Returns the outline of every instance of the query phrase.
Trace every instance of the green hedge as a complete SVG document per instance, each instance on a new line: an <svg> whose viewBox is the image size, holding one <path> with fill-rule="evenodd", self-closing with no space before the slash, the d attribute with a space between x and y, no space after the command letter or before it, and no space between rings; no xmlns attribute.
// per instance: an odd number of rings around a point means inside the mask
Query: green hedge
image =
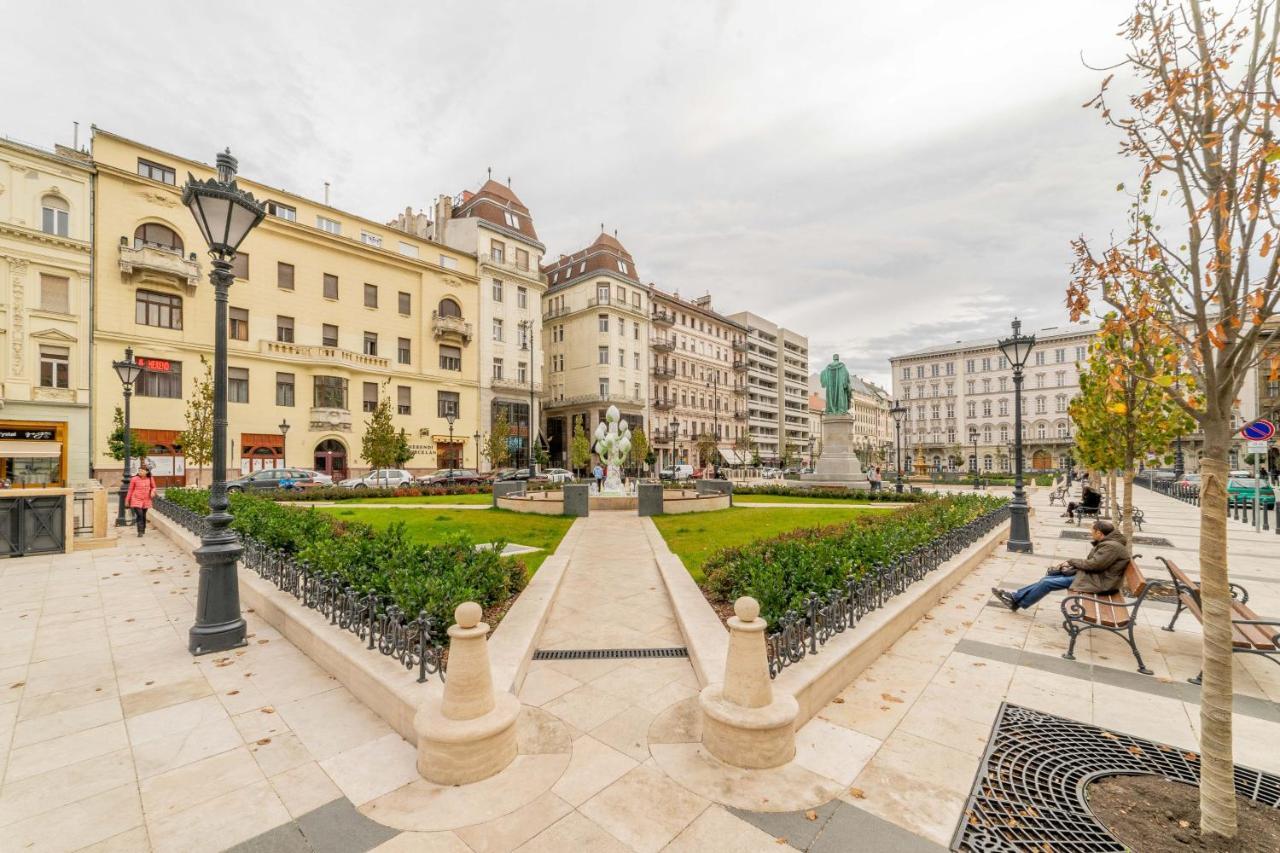
<svg viewBox="0 0 1280 853"><path fill-rule="evenodd" d="M904 492L898 493L894 491L893 484L886 481L883 487L876 491L853 489L837 486L796 486L780 484L772 484L734 487L734 495L774 495L790 497L818 497L835 500L878 501L901 503L906 502L924 502L936 496L925 493L912 493L904 486Z"/></svg>
<svg viewBox="0 0 1280 853"><path fill-rule="evenodd" d="M886 515L862 515L849 523L818 528L797 530L713 554L702 567L706 575L705 587L711 598L729 602L747 594L759 600L764 617L774 622L788 610L799 610L809 592L824 594L877 564L887 564L897 556L907 552L1006 503L1006 499L964 493L926 502Z"/></svg>
<svg viewBox="0 0 1280 853"><path fill-rule="evenodd" d="M336 574L362 593L376 592L390 597L410 619L424 610L441 625L451 624L454 607L465 601L477 601L483 608L503 601L523 588L528 577L523 560L499 556L504 543L495 543L491 550L476 551L468 535L460 533L441 544L429 545L409 540L405 523L396 522L383 529L355 521L341 521L312 509L281 506L264 497L235 493L230 496L233 526L241 535L290 554L323 574ZM207 512L207 490L169 488L164 496L174 503L200 513Z"/></svg>
<svg viewBox="0 0 1280 853"><path fill-rule="evenodd" d="M280 502L300 501L305 502L331 502L357 499L456 495L489 494L493 491L490 485L476 486L426 487L394 487L380 488L366 487L358 488L322 487L307 489L278 489L258 491L251 494Z"/></svg>

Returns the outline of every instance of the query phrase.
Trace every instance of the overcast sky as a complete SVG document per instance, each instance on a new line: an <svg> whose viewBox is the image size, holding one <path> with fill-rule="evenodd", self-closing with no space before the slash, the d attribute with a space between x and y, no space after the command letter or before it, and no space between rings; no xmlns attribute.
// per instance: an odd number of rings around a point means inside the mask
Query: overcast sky
<svg viewBox="0 0 1280 853"><path fill-rule="evenodd" d="M204 161L228 144L252 178L318 198L329 179L334 205L383 222L407 205L426 209L435 195L479 186L489 166L521 195L551 256L589 244L604 222L634 255L643 279L690 297L710 291L720 311L752 310L809 336L815 367L838 351L854 372L887 382L889 354L1004 331L1015 311L1036 328L1067 323L1063 302L1071 238L1083 231L1102 236L1120 220L1124 201L1113 188L1132 171L1093 111L1081 109L1103 76L1081 64L1108 65L1122 55L1116 25L1132 9L1127 0L915 2L645 2L159 3L144 3L22 3L5 10L6 47L0 54L0 134L47 147L70 142L74 120Z"/></svg>

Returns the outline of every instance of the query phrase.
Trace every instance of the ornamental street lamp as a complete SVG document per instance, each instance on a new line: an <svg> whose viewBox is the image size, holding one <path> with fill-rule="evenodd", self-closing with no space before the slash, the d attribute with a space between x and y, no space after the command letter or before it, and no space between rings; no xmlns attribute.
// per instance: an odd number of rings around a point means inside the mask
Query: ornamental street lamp
<svg viewBox="0 0 1280 853"><path fill-rule="evenodd" d="M531 477L533 474L533 458L532 453L534 437L534 424L536 420L534 414L534 391L535 355L533 335L533 323L529 320L522 320L519 325L524 334L524 342L520 348L529 353L528 369L529 381L529 405L527 438L527 466Z"/></svg>
<svg viewBox="0 0 1280 853"><path fill-rule="evenodd" d="M282 436L282 467L287 468L287 434L291 426L286 420L282 419L282 421L278 428Z"/></svg>
<svg viewBox="0 0 1280 853"><path fill-rule="evenodd" d="M124 361L113 361L113 368L122 382L124 401L123 426L123 469L119 493L117 527L127 526L126 509L126 499L132 450L131 419L131 399L133 386L144 369L134 361L132 348L126 348Z"/></svg>
<svg viewBox="0 0 1280 853"><path fill-rule="evenodd" d="M212 266L210 278L214 288L214 379L212 461L213 467L206 532L194 554L200 567L196 620L189 633L189 651L195 656L246 645L246 625L240 611L236 566L243 549L230 526L232 520L226 490L227 440L227 312L228 290L233 281L232 264L240 244L265 216L265 208L248 192L239 189L235 181L237 162L228 150L216 155L217 177L201 181L189 174L182 196L209 247Z"/></svg>
<svg viewBox="0 0 1280 853"><path fill-rule="evenodd" d="M679 427L679 422L677 418L673 418L670 422L669 428L671 448L671 462L670 466L673 470L674 477L674 469L677 464L677 439Z"/></svg>
<svg viewBox="0 0 1280 853"><path fill-rule="evenodd" d="M456 416L451 409L446 415L446 420L449 431L450 480L451 484L456 466L456 456L453 445L453 432Z"/></svg>
<svg viewBox="0 0 1280 853"><path fill-rule="evenodd" d="M976 428L971 428L969 434L970 439L973 444L973 452L971 466L971 470L974 477L975 487L976 489L978 473L978 442L979 434Z"/></svg>
<svg viewBox="0 0 1280 853"><path fill-rule="evenodd" d="M896 440L896 453L895 460L896 474L895 491L899 493L903 492L902 473L902 457L901 428L908 411L907 407L899 401L895 400L890 412L895 424Z"/></svg>
<svg viewBox="0 0 1280 853"><path fill-rule="evenodd" d="M999 348L1012 367L1015 394L1014 453L1014 464L1015 480L1013 498L1010 506L1011 524L1007 550L1014 552L1032 553L1033 547L1029 533L1028 510L1023 484L1022 415L1021 398L1024 366L1035 344L1035 335L1021 335L1021 322L1016 317L1012 322L1012 335L998 342Z"/></svg>
<svg viewBox="0 0 1280 853"><path fill-rule="evenodd" d="M477 430L473 435L475 446L475 451L477 456L476 463L476 470L479 471L480 449L481 435ZM464 464L465 466L465 459Z"/></svg>

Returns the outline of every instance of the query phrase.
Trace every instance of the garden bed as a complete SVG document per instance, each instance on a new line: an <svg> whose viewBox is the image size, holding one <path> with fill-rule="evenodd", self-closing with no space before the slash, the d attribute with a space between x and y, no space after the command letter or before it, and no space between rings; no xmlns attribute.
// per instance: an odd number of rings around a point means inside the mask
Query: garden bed
<svg viewBox="0 0 1280 853"><path fill-rule="evenodd" d="M924 502L936 496L925 493L913 493L909 491L898 493L893 490L892 484L887 483L880 490L854 489L837 486L811 485L792 485L779 483L747 486L734 485L734 496L766 495L785 497L818 497L835 502L842 501L865 502L913 503Z"/></svg>

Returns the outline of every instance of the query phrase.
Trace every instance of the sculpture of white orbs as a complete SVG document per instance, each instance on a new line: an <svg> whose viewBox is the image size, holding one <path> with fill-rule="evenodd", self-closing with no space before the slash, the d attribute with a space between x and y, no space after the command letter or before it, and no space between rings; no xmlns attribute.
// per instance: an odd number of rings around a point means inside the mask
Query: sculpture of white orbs
<svg viewBox="0 0 1280 853"><path fill-rule="evenodd" d="M598 424L595 433L596 440L595 451L606 467L606 478L600 494L623 495L625 491L621 478L621 466L630 451L629 425L622 419L616 406L611 405L606 412L605 421Z"/></svg>

